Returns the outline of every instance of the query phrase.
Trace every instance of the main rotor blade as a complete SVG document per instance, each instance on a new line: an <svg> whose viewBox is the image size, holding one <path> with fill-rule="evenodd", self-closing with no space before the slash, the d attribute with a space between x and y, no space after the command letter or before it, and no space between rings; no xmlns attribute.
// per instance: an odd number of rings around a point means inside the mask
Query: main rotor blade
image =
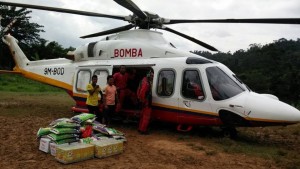
<svg viewBox="0 0 300 169"><path fill-rule="evenodd" d="M194 38L179 32L167 27L164 26L161 28L158 29L162 29L173 33L183 37L199 45L212 51L218 51L217 49L212 46L209 45L205 43Z"/></svg>
<svg viewBox="0 0 300 169"><path fill-rule="evenodd" d="M114 0L115 2L131 11L140 18L144 20L147 18L147 15L134 3L130 0Z"/></svg>
<svg viewBox="0 0 300 169"><path fill-rule="evenodd" d="M12 27L13 25L17 20L18 19L14 18L13 21L12 21L3 29L3 33L5 33L9 31Z"/></svg>
<svg viewBox="0 0 300 169"><path fill-rule="evenodd" d="M60 8L52 7L42 6L36 5L24 4L18 3L6 2L0 1L0 5L5 5L19 7L35 9L41 10L52 11L66 13L82 15L87 16L102 17L116 19L121 20L125 20L125 16L110 15L98 13L82 11L69 9Z"/></svg>
<svg viewBox="0 0 300 169"><path fill-rule="evenodd" d="M251 19L217 19L203 20L199 20L173 19L166 19L164 20L164 24L169 24L188 23L251 23L270 24L300 24L300 18L255 18Z"/></svg>
<svg viewBox="0 0 300 169"><path fill-rule="evenodd" d="M112 29L105 31L92 34L80 37L81 38L88 38L100 36L106 35L119 32L122 31L128 30L134 27L134 25L130 24L128 25Z"/></svg>

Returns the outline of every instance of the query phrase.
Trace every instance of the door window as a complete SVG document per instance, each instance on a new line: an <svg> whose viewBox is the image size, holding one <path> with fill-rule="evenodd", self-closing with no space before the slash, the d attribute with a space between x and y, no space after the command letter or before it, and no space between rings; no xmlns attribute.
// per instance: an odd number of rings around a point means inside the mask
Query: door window
<svg viewBox="0 0 300 169"><path fill-rule="evenodd" d="M79 70L77 74L76 89L79 92L87 92L86 88L89 83L90 83L91 79L91 71L89 70Z"/></svg>
<svg viewBox="0 0 300 169"><path fill-rule="evenodd" d="M160 70L158 77L158 81L157 94L160 96L171 96L173 94L175 81L175 72L172 70L162 70L161 72Z"/></svg>
<svg viewBox="0 0 300 169"><path fill-rule="evenodd" d="M97 75L98 78L97 85L99 85L102 90L106 85L107 83L107 78L108 74L109 74L107 70L98 70L100 69L94 71L94 75Z"/></svg>
<svg viewBox="0 0 300 169"><path fill-rule="evenodd" d="M185 70L183 73L182 91L182 93L183 97L193 99L199 100L203 100L205 98L203 88L201 81L201 79L197 70Z"/></svg>

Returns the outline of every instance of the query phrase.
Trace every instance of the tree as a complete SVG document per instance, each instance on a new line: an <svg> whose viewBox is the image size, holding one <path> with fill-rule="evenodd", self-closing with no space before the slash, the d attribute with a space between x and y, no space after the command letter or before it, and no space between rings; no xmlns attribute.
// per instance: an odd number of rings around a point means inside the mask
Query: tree
<svg viewBox="0 0 300 169"><path fill-rule="evenodd" d="M20 47L21 47L26 54L29 51L31 51L30 48L42 42L42 37L41 39L39 33L45 31L41 28L44 27L36 23L32 23L28 20L32 17L28 16L32 11L27 10L26 8L22 8L10 7L4 5L0 5L0 13L3 19L1 21L1 26L3 30L10 22L17 18L16 22L8 32L9 33L17 39L18 39ZM0 69L11 69L14 67L14 63L11 56L10 58L10 53L8 49L5 44L1 41L0 42L1 49L0 54L1 61L0 64ZM30 56L29 59L33 59Z"/></svg>
<svg viewBox="0 0 300 169"><path fill-rule="evenodd" d="M48 43L46 40L42 39L40 43L33 46L32 47L30 52L33 57L34 60L47 59L61 58L65 57L67 52L69 51L73 51L76 49L72 47L70 47L65 49L58 43L54 41Z"/></svg>

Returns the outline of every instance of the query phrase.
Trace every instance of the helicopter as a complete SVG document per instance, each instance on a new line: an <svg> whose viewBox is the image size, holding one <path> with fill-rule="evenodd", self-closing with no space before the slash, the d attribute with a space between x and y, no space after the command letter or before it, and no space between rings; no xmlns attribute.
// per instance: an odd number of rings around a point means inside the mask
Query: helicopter
<svg viewBox="0 0 300 169"><path fill-rule="evenodd" d="M124 65L130 70L136 70L137 75L135 80L139 81L150 70L154 72L153 84L151 89L152 93L151 119L176 124L179 131L189 131L195 126L220 126L224 132L234 137L237 133L236 127L250 127L265 126L288 125L300 122L300 111L293 107L279 100L276 96L269 94L259 94L253 91L244 83L228 68L223 64L192 53L183 51L176 48L164 38L162 33L156 30L164 30L176 34L212 51L219 51L214 47L199 40L170 28L165 25L185 23L251 23L274 24L300 24L300 18L273 18L249 19L168 19L147 11L142 11L132 0L113 0L118 4L134 13L128 16L112 15L90 12L36 5L6 2L0 1L0 5L5 5L88 16L101 17L125 21L130 24L108 30L83 36L80 38L89 38L101 36L106 36L98 41L85 44L68 53L66 58L33 61L29 61L19 46L17 39L10 35L4 35L3 40L8 46L16 64L13 71L0 70L0 73L15 73L31 79L64 89L75 100L76 105L71 108L75 112L88 112L85 101L87 96L86 86L90 82L93 75L98 75L98 85L104 88L107 76L116 73L120 67ZM129 103L119 113L132 117L139 117L142 111Z"/></svg>

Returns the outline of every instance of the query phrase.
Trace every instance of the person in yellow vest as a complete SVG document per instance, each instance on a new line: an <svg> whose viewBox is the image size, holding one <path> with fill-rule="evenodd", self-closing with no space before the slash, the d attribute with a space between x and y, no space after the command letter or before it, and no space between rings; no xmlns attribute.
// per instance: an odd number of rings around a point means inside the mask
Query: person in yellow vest
<svg viewBox="0 0 300 169"><path fill-rule="evenodd" d="M96 115L97 119L101 119L100 115L99 106L99 94L101 91L101 89L99 85L97 85L97 79L98 81L97 75L93 75L92 78L92 82L87 85L88 96L87 97L86 104L89 111L89 113L94 114Z"/></svg>

